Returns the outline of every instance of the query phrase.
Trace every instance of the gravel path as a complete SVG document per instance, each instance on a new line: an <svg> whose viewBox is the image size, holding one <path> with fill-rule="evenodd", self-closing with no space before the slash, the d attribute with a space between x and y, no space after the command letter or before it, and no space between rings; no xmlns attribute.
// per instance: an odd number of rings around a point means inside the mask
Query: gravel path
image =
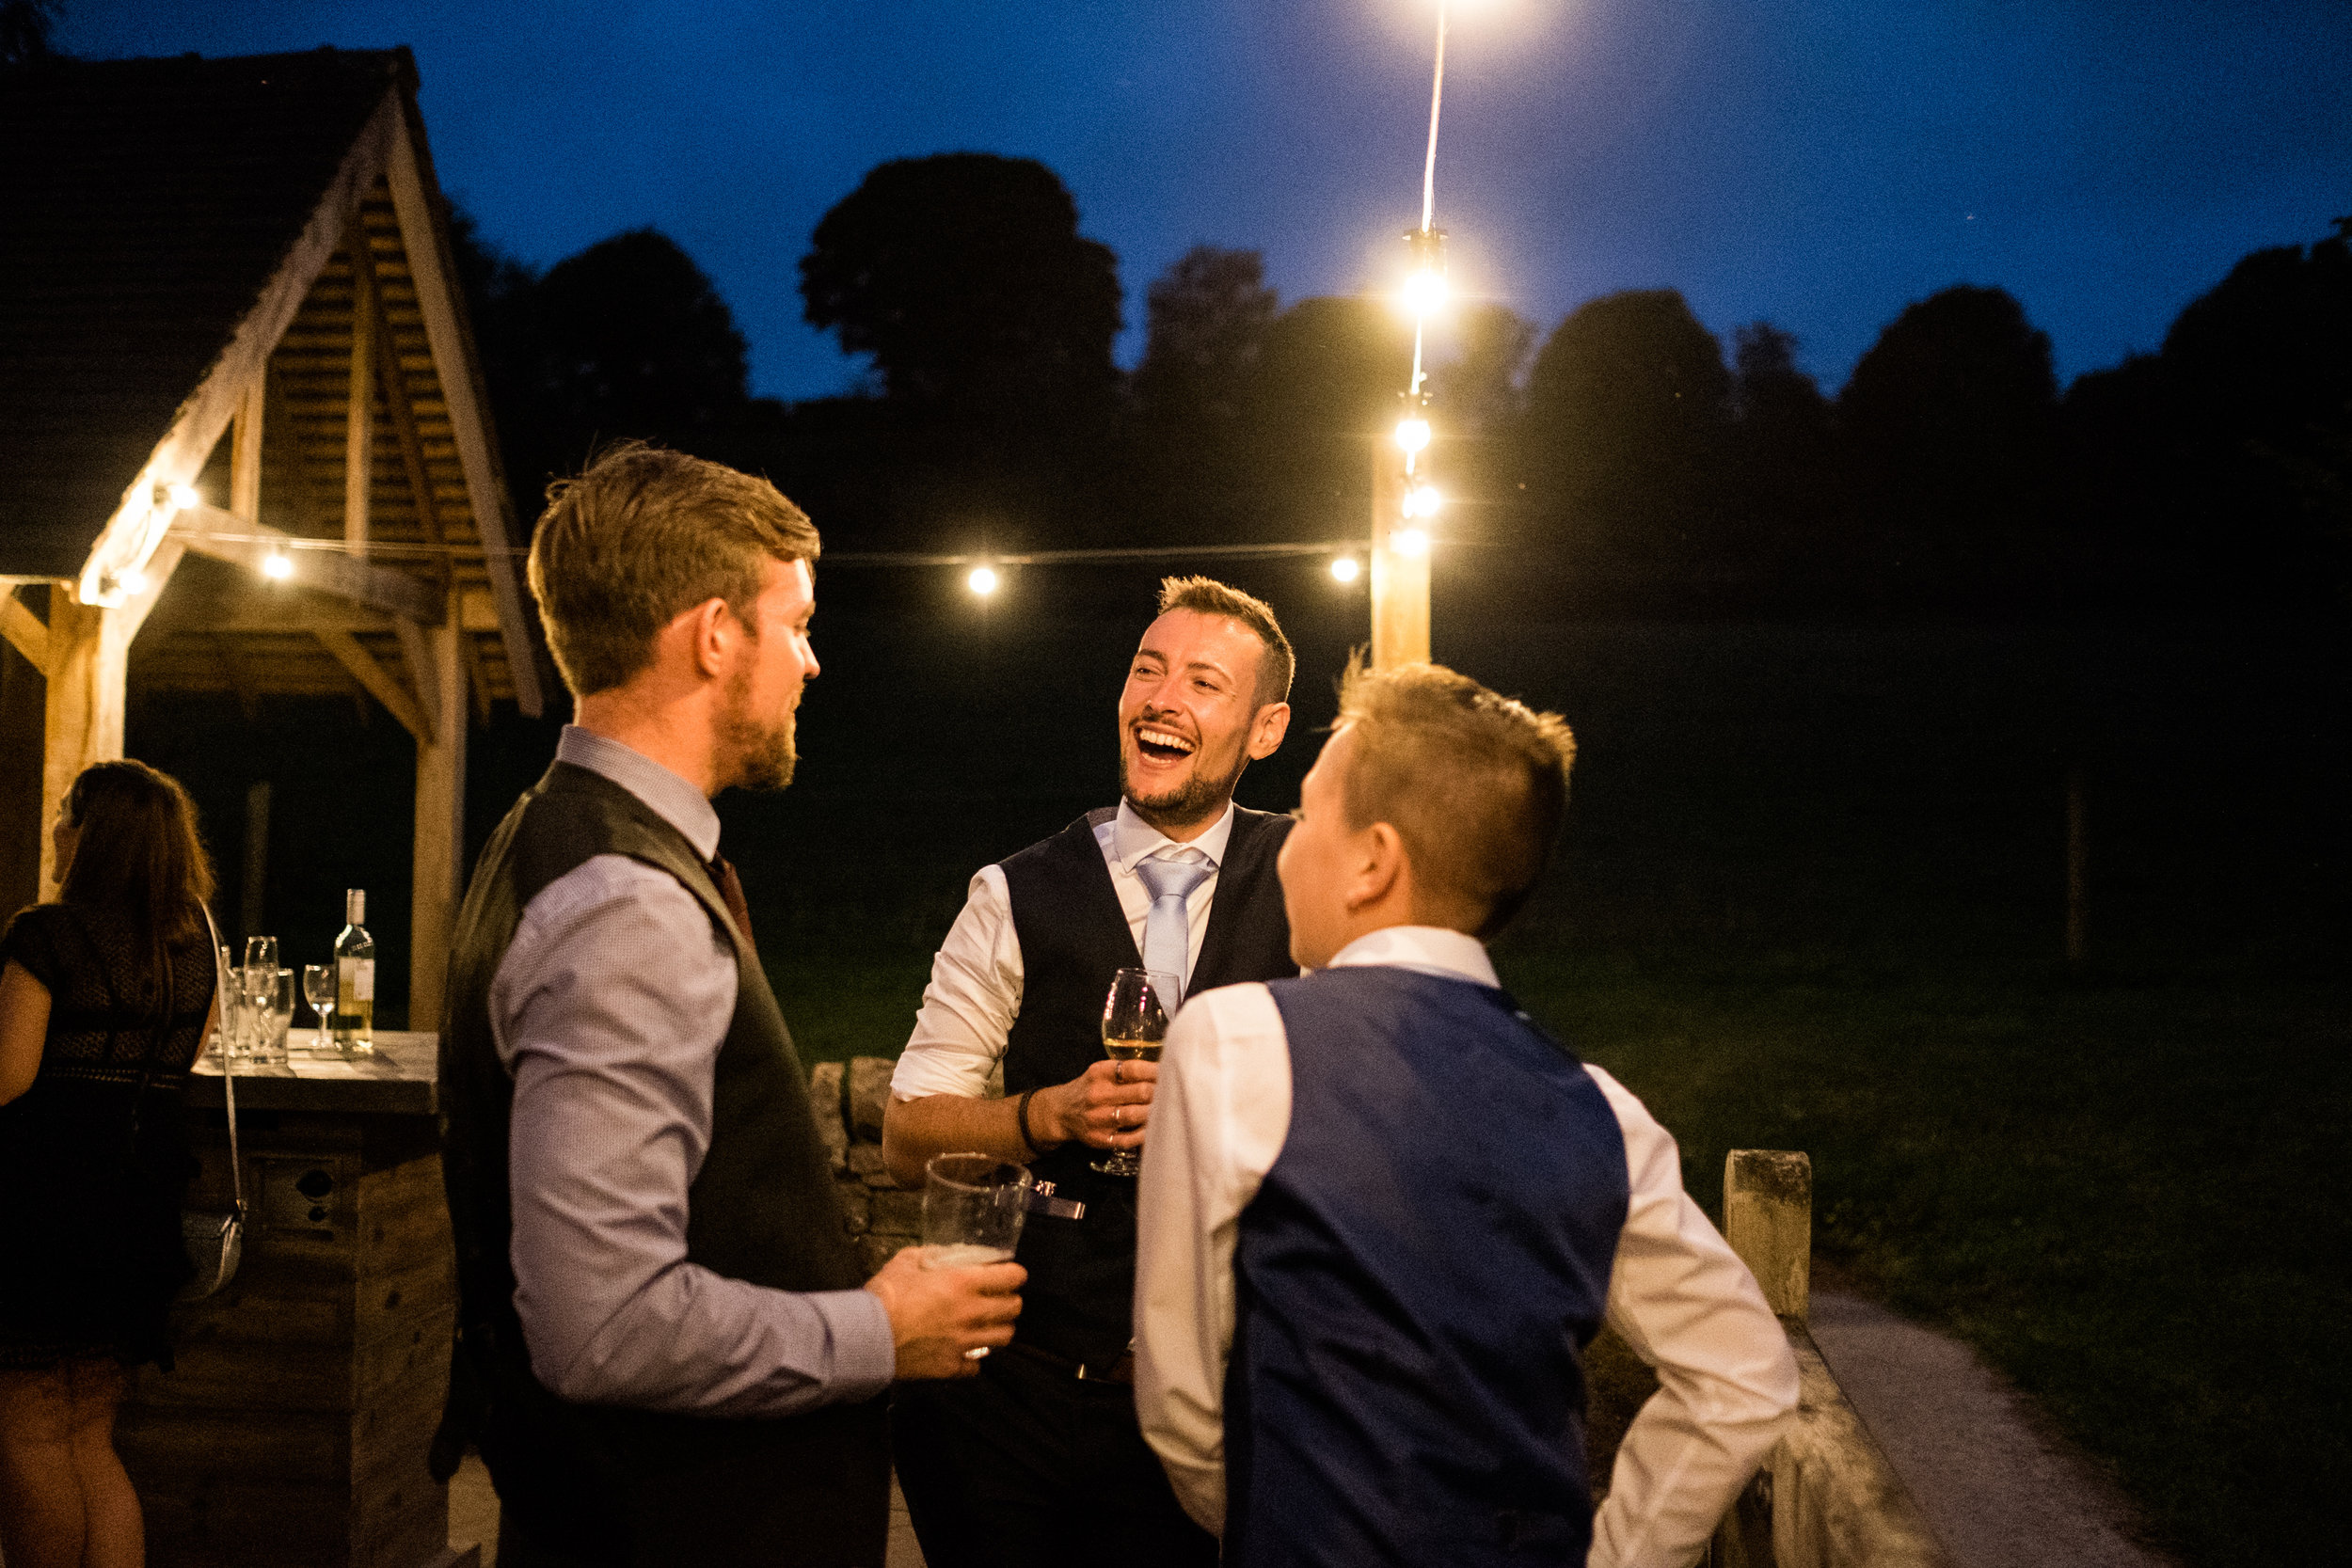
<svg viewBox="0 0 2352 1568"><path fill-rule="evenodd" d="M2107 1480L2054 1436L2026 1399L1964 1344L1851 1294L1817 1288L1811 1294L1809 1327L1824 1359L1959 1568L2175 1568L2172 1560L2135 1543L2130 1507Z"/></svg>

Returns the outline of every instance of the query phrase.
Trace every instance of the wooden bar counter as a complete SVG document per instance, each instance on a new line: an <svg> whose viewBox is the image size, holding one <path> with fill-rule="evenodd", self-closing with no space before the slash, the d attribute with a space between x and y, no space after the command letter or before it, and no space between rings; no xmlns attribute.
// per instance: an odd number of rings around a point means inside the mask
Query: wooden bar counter
<svg viewBox="0 0 2352 1568"><path fill-rule="evenodd" d="M238 1068L236 1092L248 1216L242 1267L225 1291L177 1310L175 1371L143 1368L119 1426L119 1447L146 1508L149 1562L163 1568L465 1568L479 1553L449 1546L447 1489L427 1473L426 1453L443 1402L453 1323L453 1258L437 1141L436 1035L379 1031L373 1058L305 1060L269 1069ZM218 1067L205 1062L190 1090L200 1171L190 1205L226 1210L231 1198L229 1150Z"/></svg>

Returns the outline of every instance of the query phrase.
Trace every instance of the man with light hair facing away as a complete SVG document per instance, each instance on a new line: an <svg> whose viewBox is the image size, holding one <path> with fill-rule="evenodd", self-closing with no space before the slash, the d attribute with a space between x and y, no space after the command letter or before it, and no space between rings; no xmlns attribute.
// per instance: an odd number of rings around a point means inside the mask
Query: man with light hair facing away
<svg viewBox="0 0 2352 1568"><path fill-rule="evenodd" d="M457 923L440 1056L445 1175L458 1254L459 1349L435 1465L446 1475L467 1437L476 1439L502 1502L499 1560L509 1568L594 1565L879 1564L887 1536L888 1482L884 1393L895 1378L959 1378L976 1367L966 1353L1009 1341L1023 1272L1017 1265L925 1271L911 1251L866 1280L810 1111L806 1076L765 976L710 799L729 786L782 789L796 768L795 708L819 666L809 641L818 535L807 517L765 482L685 455L630 444L553 488L528 566L553 657L577 703L548 773L511 810L485 847Z"/></svg>
<svg viewBox="0 0 2352 1568"><path fill-rule="evenodd" d="M1294 655L1269 606L1232 587L1199 577L1165 580L1154 618L1128 661L1117 708L1120 801L974 875L967 903L942 945L884 1116L884 1152L895 1174L917 1184L928 1157L970 1148L1027 1164L1055 1189L1054 1209L1027 1219L1017 1257L1029 1270L1019 1333L974 1382L899 1389L892 1409L894 1453L914 1525L931 1568L1031 1568L1111 1557L1126 1568L1215 1564L1216 1541L1187 1519L1135 1421L1132 1341L1136 1178L1095 1171L1104 1151L1145 1145L1157 1064L1106 1060L1101 1029L1106 994L1118 969L1141 966L1171 1015L1190 990L1296 974L1274 862L1291 820L1236 806L1232 793L1248 762L1271 755L1286 734ZM1001 1068L1004 1098L989 1096L991 1074Z"/></svg>
<svg viewBox="0 0 2352 1568"><path fill-rule="evenodd" d="M1501 990L1484 945L1524 902L1548 859L1565 811L1573 741L1567 726L1438 666L1348 671L1335 731L1308 776L1279 868L1301 977L1200 994L1174 1024L1163 1056L1152 1144L1142 1180L1137 1286L1137 1404L1144 1429L1191 1515L1221 1536L1227 1564L1689 1564L1780 1432L1798 1392L1788 1341L1752 1276L1682 1190L1675 1143L1628 1091L1549 1037ZM1586 1487L1582 1351L1605 1320L1660 1373L1661 1386L1627 1433L1597 1519Z"/></svg>

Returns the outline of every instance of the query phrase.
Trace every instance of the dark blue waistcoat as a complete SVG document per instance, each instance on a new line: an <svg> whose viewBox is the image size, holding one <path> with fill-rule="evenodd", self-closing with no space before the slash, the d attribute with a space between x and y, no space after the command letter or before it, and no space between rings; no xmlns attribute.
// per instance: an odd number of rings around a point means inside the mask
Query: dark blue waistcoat
<svg viewBox="0 0 2352 1568"><path fill-rule="evenodd" d="M1622 1132L1602 1092L1576 1059L1496 989L1391 968L1343 968L1270 985L1289 1038L1294 1101L1283 1150L1240 1221L1235 1256L1236 1327L1226 1388L1228 1565L1583 1563L1592 1530L1583 1451L1585 1393L1581 1354L1599 1326L1629 1190Z"/></svg>

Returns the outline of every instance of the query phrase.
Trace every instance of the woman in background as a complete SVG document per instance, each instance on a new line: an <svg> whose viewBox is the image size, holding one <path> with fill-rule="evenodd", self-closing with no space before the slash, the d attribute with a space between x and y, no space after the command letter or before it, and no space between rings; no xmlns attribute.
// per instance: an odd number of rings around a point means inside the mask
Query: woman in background
<svg viewBox="0 0 2352 1568"><path fill-rule="evenodd" d="M19 912L0 940L0 1549L8 1568L135 1568L144 1559L140 1505L113 1447L113 1423L132 1369L149 1360L170 1366L166 1313L189 1275L179 1213L194 1168L182 1103L188 1074L211 1025L216 971L203 911L215 885L190 799L174 779L136 761L98 763L76 778L53 831L59 897Z"/></svg>

